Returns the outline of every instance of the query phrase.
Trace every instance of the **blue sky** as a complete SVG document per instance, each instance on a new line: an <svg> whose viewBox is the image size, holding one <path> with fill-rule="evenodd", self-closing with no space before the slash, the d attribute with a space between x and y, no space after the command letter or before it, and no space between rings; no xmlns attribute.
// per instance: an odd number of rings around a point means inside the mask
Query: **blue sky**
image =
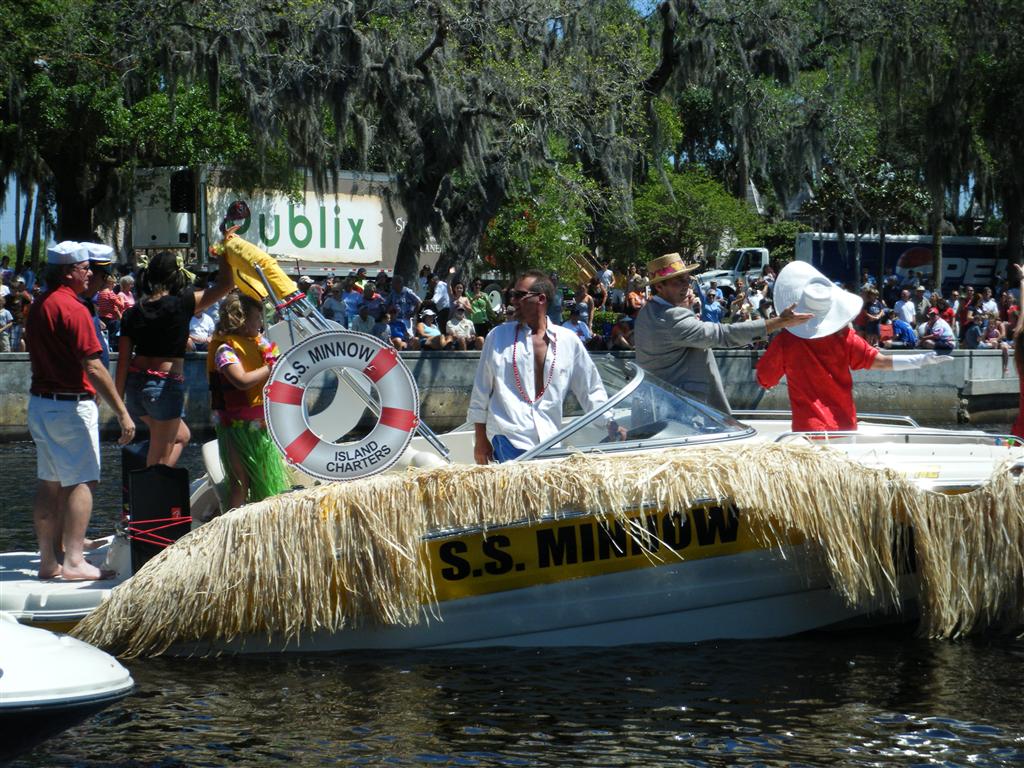
<svg viewBox="0 0 1024 768"><path fill-rule="evenodd" d="M8 180L6 197L4 201L3 209L0 212L0 246L11 245L16 242L15 199L16 182L15 178L12 174Z"/></svg>
<svg viewBox="0 0 1024 768"><path fill-rule="evenodd" d="M9 180L6 199L0 218L0 245L14 244L15 240L15 230L14 179L13 176Z"/></svg>

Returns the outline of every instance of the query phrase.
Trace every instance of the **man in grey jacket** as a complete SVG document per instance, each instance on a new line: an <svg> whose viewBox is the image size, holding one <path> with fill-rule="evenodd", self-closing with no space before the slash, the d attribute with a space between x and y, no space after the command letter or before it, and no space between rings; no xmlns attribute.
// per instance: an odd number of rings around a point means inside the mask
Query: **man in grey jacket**
<svg viewBox="0 0 1024 768"><path fill-rule="evenodd" d="M677 252L652 260L648 265L650 284L655 294L637 315L634 330L637 364L645 370L684 390L694 397L725 413L731 412L712 349L716 347L738 347L766 337L775 331L803 323L812 318L811 314L794 312L792 306L785 308L778 317L728 324L704 322L690 309L695 297L690 284L689 274L698 268L698 264L685 264Z"/></svg>

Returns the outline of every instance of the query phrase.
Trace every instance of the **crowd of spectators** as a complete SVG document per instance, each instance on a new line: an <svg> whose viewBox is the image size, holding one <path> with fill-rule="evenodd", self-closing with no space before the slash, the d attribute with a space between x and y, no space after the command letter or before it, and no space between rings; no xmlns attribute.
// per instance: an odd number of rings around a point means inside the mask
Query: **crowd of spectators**
<svg viewBox="0 0 1024 768"><path fill-rule="evenodd" d="M888 274L879 288L875 278L864 272L858 289L864 300L864 309L854 321L854 328L870 343L881 348L932 349L940 353L958 349L976 350L983 349L1002 350L1005 369L1013 342L1013 332L1020 313L1018 289L999 275L994 286L961 286L944 294L927 281L911 271L905 275Z"/></svg>
<svg viewBox="0 0 1024 768"><path fill-rule="evenodd" d="M399 350L479 350L489 329L506 319L509 309L507 296L486 291L483 280L446 279L424 266L413 285L383 271L371 276L364 267L344 277L299 277L299 285L324 316L345 327L383 338ZM1017 289L1000 277L993 286L962 286L943 295L928 280L912 272L887 275L879 288L875 277L865 271L858 286L843 286L862 295L865 309L854 321L854 330L872 345L887 349L999 349L1008 355L1019 311ZM629 264L624 274L616 275L610 264L603 262L589 281L571 284L561 283L555 274L556 296L549 308L549 319L576 332L589 350L632 350L633 319L651 296L647 278L636 264ZM774 316L772 293L775 271L767 266L761 276L747 285L741 278L735 285L719 287L714 281L698 290L696 313L706 322L730 323ZM0 352L25 350L22 328L29 307L42 288L29 268L16 275L5 257L0 264ZM116 349L121 317L136 301L133 276L110 276L90 301L112 348ZM190 328L189 351L205 351L218 320L215 307L194 316Z"/></svg>

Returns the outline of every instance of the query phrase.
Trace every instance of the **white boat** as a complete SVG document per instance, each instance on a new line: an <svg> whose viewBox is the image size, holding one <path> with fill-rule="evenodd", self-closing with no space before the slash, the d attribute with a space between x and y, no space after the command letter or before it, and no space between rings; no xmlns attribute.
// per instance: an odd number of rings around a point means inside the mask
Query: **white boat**
<svg viewBox="0 0 1024 768"><path fill-rule="evenodd" d="M890 588L855 599L839 585L820 544L799 532L766 537L765 519L725 495L698 498L682 509L651 503L615 512L565 507L531 518L434 529L422 536L419 558L433 590L416 614L389 621L323 621L317 618L287 631L199 632L200 640L182 636L170 644L174 653L313 651L395 648L446 648L492 646L611 646L623 644L776 637L855 622L910 620L919 587L907 538L882 544L906 549L893 558ZM723 447L730 453L781 450L778 446L827 446L835 450L822 456L822 471L835 471L836 452L847 466L891 470L914 486L950 499L986 486L998 469L1024 462L1024 452L1015 438L974 431L929 430L901 417L862 417L856 432L799 434L790 430L789 413L743 413L741 420L717 412L625 362L610 357L598 362L610 398L602 408L587 414L568 414L565 429L518 460L518 464L552 468L563 462L615 462L617 457L686 456L690 452ZM445 466L433 439L417 435L387 473L407 477L406 467ZM453 466L472 464L473 429L468 424L438 438ZM76 596L61 593L63 617L77 598L87 612L108 592L109 582ZM608 417L627 429L626 441L608 442ZM266 563L292 578L283 561L294 562L294 553L281 553L281 564ZM1015 594L1008 596L1011 615L1020 610ZM252 513L248 506L214 522ZM38 605L30 616L33 621L46 620ZM126 545L116 537L110 546L115 553ZM212 599L207 585L191 589ZM634 527L651 533L636 537Z"/></svg>
<svg viewBox="0 0 1024 768"><path fill-rule="evenodd" d="M71 726L129 694L135 685L129 672L112 656L79 640L22 624L9 614L0 612L0 721L5 736L0 740L0 759L8 759L18 752L27 749L51 735Z"/></svg>
<svg viewBox="0 0 1024 768"><path fill-rule="evenodd" d="M422 606L418 622L308 631L294 637L256 632L233 640L177 644L176 653L313 651L395 648L448 648L502 646L605 646L734 638L768 638L865 621L906 621L914 618L918 585L909 548L895 565L897 580L891 593L853 603L837 586L818 543L795 533L782 542L766 543L762 522L728 498L701 498L684 510L647 504L618 518L588 510L561 509L536 519L432 531L423 538L422 560L429 568L434 600ZM968 493L987 484L997 467L1024 462L1024 452L1015 438L981 432L922 428L907 417L863 416L855 433L793 433L788 413L742 413L743 421L715 411L627 363L607 358L597 363L611 398L601 409L572 418L562 431L518 460L527 463L602 458L721 446L740 451L753 445L828 445L860 466L896 471L919 488L950 496ZM468 425L441 436L454 464L472 464L473 429ZM416 436L407 451L420 466L438 463L429 441ZM610 442L605 424L609 415L627 429L627 440ZM650 531L652 537L641 543L623 519Z"/></svg>
<svg viewBox="0 0 1024 768"><path fill-rule="evenodd" d="M133 575L124 534L93 555L118 572L117 580L87 584L39 583L34 552L0 555L0 606L27 623L66 628L92 612L117 612L118 631L165 623L144 611L146 600L177 613L175 635L128 642L129 652L151 652L175 644L180 649L245 651L501 645L592 645L780 636L903 610L922 581L927 617L946 611L939 634L954 634L1006 613L1024 616L1018 583L1024 583L1024 518L1017 479L1024 453L1015 437L930 429L898 417L861 418L856 432L800 434L790 430L790 415L748 413L740 421L716 412L614 357L598 360L609 400L592 414L566 410L565 428L505 469L474 470L472 425L438 436L419 425L416 384L391 347L369 336L342 331L317 312L271 257L228 233L221 247L252 266L254 277L242 290L271 300L287 321L269 330L285 352L265 390L270 431L287 457L301 467L300 481L363 477L385 469L414 510L388 508L396 497L380 496L381 508L356 512L358 491L338 492L326 486L231 512L198 529ZM960 496L977 494L982 504L1009 502L1012 510L989 510L993 524L963 540L962 558L1004 554L986 583L969 572L952 588L941 583L935 548L956 546L935 536L931 518L922 515L922 492L942 511L962 515ZM279 528L280 541L264 544L274 504L293 508L309 539L287 545L292 527ZM306 407L314 378L336 372L339 393L327 407ZM468 516L450 505L464 474L491 494L474 502ZM215 451L207 451L210 482L201 482L192 511L213 506L219 469ZM693 478L660 477L657 488L635 485L644 465L680 467ZM746 493L743 484L774 488L773 497L792 499L802 516ZM429 504L402 482L434 482L451 482ZM367 406L376 417L369 437L343 441ZM924 522L927 547L911 548L906 530ZM561 493L528 481L535 472L574 491ZM228 566L240 547L257 554L237 570ZM789 483L803 482L822 498L793 496ZM836 527L859 515L871 518L855 532ZM626 440L610 440L607 421L626 427ZM861 536L845 554L836 537ZM600 494L576 485L588 475ZM847 487L856 499L838 498L836 487ZM760 469L761 454L781 464ZM911 578L915 566L924 568L923 580ZM713 470L693 464L717 461ZM97 633L114 646L113 634Z"/></svg>

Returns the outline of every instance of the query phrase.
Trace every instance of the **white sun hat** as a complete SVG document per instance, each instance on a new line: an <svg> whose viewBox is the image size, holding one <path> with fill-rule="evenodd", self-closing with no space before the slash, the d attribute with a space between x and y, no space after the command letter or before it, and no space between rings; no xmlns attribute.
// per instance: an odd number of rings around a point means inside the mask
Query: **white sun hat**
<svg viewBox="0 0 1024 768"><path fill-rule="evenodd" d="M775 310L780 315L788 306L795 305L794 311L798 313L810 313L814 317L805 323L787 328L788 331L799 337L809 339L825 337L841 329L859 314L863 305L863 299L838 287L810 264L800 261L792 261L783 268L776 278L773 291Z"/></svg>

